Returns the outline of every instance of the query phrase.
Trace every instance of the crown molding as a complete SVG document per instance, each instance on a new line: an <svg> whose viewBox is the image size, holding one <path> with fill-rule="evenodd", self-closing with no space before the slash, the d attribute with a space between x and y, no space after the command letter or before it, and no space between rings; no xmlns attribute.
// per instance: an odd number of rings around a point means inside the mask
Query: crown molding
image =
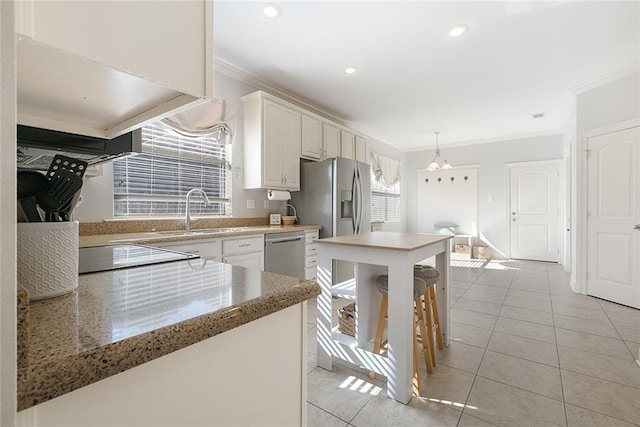
<svg viewBox="0 0 640 427"><path fill-rule="evenodd" d="M574 87L569 90L576 95L580 94L595 88L608 84L612 82L636 73L640 72L640 64L637 63L632 65L628 66L602 76L590 81Z"/></svg>
<svg viewBox="0 0 640 427"><path fill-rule="evenodd" d="M335 122L343 126L348 126L348 120L338 114L314 104L296 94L267 81L260 77L215 56L215 71L264 91L272 95L276 96Z"/></svg>
<svg viewBox="0 0 640 427"><path fill-rule="evenodd" d="M495 137L472 140L461 141L443 144L439 143L441 150L449 148L485 144L532 138L557 135L561 135L564 133L559 129L551 129L549 130L518 134L514 134ZM416 152L436 149L435 144L424 147L414 148L405 151L409 152Z"/></svg>

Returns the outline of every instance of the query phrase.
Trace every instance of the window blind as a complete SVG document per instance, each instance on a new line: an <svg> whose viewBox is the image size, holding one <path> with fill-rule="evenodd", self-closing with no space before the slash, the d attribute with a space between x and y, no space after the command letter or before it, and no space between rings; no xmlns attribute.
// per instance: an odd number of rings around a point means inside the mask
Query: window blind
<svg viewBox="0 0 640 427"><path fill-rule="evenodd" d="M399 182L389 187L385 186L383 183L376 180L373 170L372 169L371 188L371 222L395 222L400 221L400 184Z"/></svg>
<svg viewBox="0 0 640 427"><path fill-rule="evenodd" d="M191 211L195 214L230 215L231 174L230 169L231 146L217 141L215 133L209 136L191 137L180 135L161 122L157 122L142 127L142 153L134 154L114 161L114 216L176 216L184 214L186 193L193 188L203 188L212 203L209 207L205 207L202 199L193 197Z"/></svg>

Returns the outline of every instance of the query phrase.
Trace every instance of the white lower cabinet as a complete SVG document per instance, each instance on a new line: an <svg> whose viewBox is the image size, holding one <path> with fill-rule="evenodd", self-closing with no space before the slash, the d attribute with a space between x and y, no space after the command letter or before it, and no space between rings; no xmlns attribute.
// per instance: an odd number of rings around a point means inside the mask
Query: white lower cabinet
<svg viewBox="0 0 640 427"><path fill-rule="evenodd" d="M317 280L317 255L318 245L314 241L318 239L319 235L318 230L311 230L305 232L305 280Z"/></svg>
<svg viewBox="0 0 640 427"><path fill-rule="evenodd" d="M211 259L217 261L222 261L222 239L205 239L203 240L191 241L169 242L171 243L155 244L154 246L175 251L193 254L197 255L204 259Z"/></svg>
<svg viewBox="0 0 640 427"><path fill-rule="evenodd" d="M96 427L119 426L214 426L247 425L299 426L306 425L306 337L307 325L306 302L302 302L195 344L17 413L16 427L58 426L70 427L91 426Z"/></svg>
<svg viewBox="0 0 640 427"><path fill-rule="evenodd" d="M155 244L153 245L161 248L199 255L203 259L209 259L230 264L264 271L264 234L256 235L225 238L193 240Z"/></svg>
<svg viewBox="0 0 640 427"><path fill-rule="evenodd" d="M225 256L222 261L229 264L243 267L253 269L264 270L264 256L262 252L258 253L253 253Z"/></svg>
<svg viewBox="0 0 640 427"><path fill-rule="evenodd" d="M257 236L247 236L235 238L223 239L222 246L223 262L230 264L264 271L264 234Z"/></svg>

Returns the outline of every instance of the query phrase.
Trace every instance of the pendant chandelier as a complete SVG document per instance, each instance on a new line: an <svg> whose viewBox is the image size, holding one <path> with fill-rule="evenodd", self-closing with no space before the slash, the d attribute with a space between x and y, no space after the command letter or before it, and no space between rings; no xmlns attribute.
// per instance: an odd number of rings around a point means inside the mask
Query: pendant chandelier
<svg viewBox="0 0 640 427"><path fill-rule="evenodd" d="M442 169L443 170L451 169L453 167L449 164L447 160L440 159L440 151L438 143L438 136L440 132L434 132L436 136L436 149L435 156L431 162L427 167L427 171L433 171Z"/></svg>

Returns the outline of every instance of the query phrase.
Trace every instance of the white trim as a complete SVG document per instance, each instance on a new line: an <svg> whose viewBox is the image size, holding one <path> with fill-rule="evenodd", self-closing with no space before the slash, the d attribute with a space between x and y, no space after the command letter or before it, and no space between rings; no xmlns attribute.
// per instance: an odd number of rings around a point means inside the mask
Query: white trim
<svg viewBox="0 0 640 427"><path fill-rule="evenodd" d="M584 132L583 134L585 138L584 142L586 142L586 139L602 135L616 132L640 126L640 118L633 119L601 127Z"/></svg>
<svg viewBox="0 0 640 427"><path fill-rule="evenodd" d="M450 148L462 146L476 145L485 144L508 141L525 139L538 137L562 135L563 131L557 129L535 132L499 136L474 140L470 140L446 143L439 142L441 149L446 148ZM426 146L407 149L402 149L409 153L414 152L435 149L435 144Z"/></svg>
<svg viewBox="0 0 640 427"><path fill-rule="evenodd" d="M640 127L640 118L633 119L604 126L588 130L579 135L577 139L576 177L576 198L577 214L573 221L576 232L576 249L575 253L576 259L576 282L573 291L587 295L587 243L587 217L588 206L587 163L587 153L588 139L598 136L625 130L636 127Z"/></svg>
<svg viewBox="0 0 640 427"><path fill-rule="evenodd" d="M304 108L321 116L326 119L334 121L341 126L348 127L347 120L343 117L333 112L318 107L307 100L294 93L266 81L259 76L249 72L226 61L218 57L215 57L215 71L226 75L232 78L283 99L295 105L299 108Z"/></svg>
<svg viewBox="0 0 640 427"><path fill-rule="evenodd" d="M4 201L0 206L0 259L0 426L11 426L15 424L16 404L16 327L17 323L16 306L16 199L15 195L16 175L16 85L16 60L15 1L0 1L0 147L5 155L0 158L0 179L3 183L0 187L0 198Z"/></svg>
<svg viewBox="0 0 640 427"><path fill-rule="evenodd" d="M561 220L567 204L562 196L564 187L562 184L564 179L564 171L562 159L551 159L547 160L526 162L521 162L505 163L505 170L506 175L505 180L505 207L506 239L506 253L509 259L511 259L511 222L510 218L511 198L511 186L510 175L511 169L516 167L535 166L554 165L558 171L557 190L557 204L558 214L556 240L558 251L557 257L555 262L562 266L562 262L565 248L561 243L565 240L561 240L562 232L564 228L564 221Z"/></svg>
<svg viewBox="0 0 640 427"><path fill-rule="evenodd" d="M478 164L465 164L463 165L457 165L453 166L450 170L463 169L474 168L478 169L480 165ZM432 171L428 171L426 167L424 168L420 168L416 169L416 173L423 172L430 172Z"/></svg>
<svg viewBox="0 0 640 427"><path fill-rule="evenodd" d="M390 142L391 138L366 127L358 127L344 117L332 111L319 107L308 100L296 94L267 81L255 74L251 73L224 60L215 56L215 71L220 73L272 95L290 103L297 108L303 108L307 110L305 113L311 113L326 121L341 128L345 128L355 133L365 137L374 139L399 150L407 153L407 149Z"/></svg>
<svg viewBox="0 0 640 427"><path fill-rule="evenodd" d="M215 83L214 44L214 7L213 0L205 0L205 38L204 42L205 48L205 72L203 86L205 90L204 93L205 97L210 98L214 98L215 94Z"/></svg>
<svg viewBox="0 0 640 427"><path fill-rule="evenodd" d="M638 72L640 72L640 64L634 64L604 75L600 77L590 81L574 87L569 90L577 95L585 92L605 85Z"/></svg>

